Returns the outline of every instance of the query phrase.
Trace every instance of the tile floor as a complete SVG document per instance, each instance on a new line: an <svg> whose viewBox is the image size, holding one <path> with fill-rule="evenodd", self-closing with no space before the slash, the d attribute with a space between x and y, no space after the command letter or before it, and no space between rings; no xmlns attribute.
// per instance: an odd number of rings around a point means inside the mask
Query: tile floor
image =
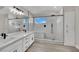
<svg viewBox="0 0 79 59"><path fill-rule="evenodd" d="M79 52L79 50L74 47L69 46L65 46L62 44L53 44L44 40L35 40L35 41L31 47L26 51L29 52Z"/></svg>

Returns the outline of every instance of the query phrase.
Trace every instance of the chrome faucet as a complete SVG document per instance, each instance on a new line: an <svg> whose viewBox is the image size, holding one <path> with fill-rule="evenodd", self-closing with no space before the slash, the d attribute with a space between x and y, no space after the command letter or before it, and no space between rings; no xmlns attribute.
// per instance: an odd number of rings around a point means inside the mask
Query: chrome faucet
<svg viewBox="0 0 79 59"><path fill-rule="evenodd" d="M5 34L7 33L1 33L1 37L2 35L3 39L7 39L6 38L8 35Z"/></svg>

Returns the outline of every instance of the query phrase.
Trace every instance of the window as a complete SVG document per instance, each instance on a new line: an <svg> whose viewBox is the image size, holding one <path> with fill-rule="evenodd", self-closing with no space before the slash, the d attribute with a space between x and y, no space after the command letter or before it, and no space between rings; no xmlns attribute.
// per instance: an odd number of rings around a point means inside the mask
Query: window
<svg viewBox="0 0 79 59"><path fill-rule="evenodd" d="M41 18L43 17L39 18L36 18L34 19L36 24L41 24L46 23L47 19L45 18Z"/></svg>

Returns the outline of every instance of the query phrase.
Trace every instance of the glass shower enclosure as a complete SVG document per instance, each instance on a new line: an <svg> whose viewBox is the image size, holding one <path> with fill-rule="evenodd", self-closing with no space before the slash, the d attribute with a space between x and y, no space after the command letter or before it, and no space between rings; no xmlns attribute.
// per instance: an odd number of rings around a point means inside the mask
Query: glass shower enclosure
<svg viewBox="0 0 79 59"><path fill-rule="evenodd" d="M64 31L63 30L63 16L55 16L53 17L45 17L41 18L43 17L39 18L35 18L34 21L34 30L36 31L35 34L35 38L39 39L46 40L54 42L58 43L56 42L60 43L63 43L64 42L63 35Z"/></svg>

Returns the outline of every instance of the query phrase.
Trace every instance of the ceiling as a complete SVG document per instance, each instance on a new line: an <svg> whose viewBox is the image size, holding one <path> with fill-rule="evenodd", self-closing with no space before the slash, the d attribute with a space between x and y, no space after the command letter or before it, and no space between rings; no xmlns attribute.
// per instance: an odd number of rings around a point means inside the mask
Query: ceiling
<svg viewBox="0 0 79 59"><path fill-rule="evenodd" d="M24 10L26 13L26 15L28 10L30 14L34 17L45 16L58 15L62 15L63 13L63 7L61 6L20 6L18 7L17 5L18 8L21 7L20 9ZM0 6L0 13L9 13L7 12L8 10L9 9L5 6ZM5 8L4 9L4 7L5 7ZM3 11L4 11L5 12L3 12Z"/></svg>
<svg viewBox="0 0 79 59"><path fill-rule="evenodd" d="M64 6L64 11L68 11L67 12L69 11L73 11L77 8L75 7L79 8L79 6Z"/></svg>
<svg viewBox="0 0 79 59"><path fill-rule="evenodd" d="M34 17L43 16L48 16L56 14L59 15L63 14L63 7L61 6L23 6L21 7L28 11L30 11L30 12Z"/></svg>
<svg viewBox="0 0 79 59"><path fill-rule="evenodd" d="M79 7L76 6L16 6L19 8L24 11L25 15L26 13L26 16L28 16L28 12L26 11L30 11L29 12L32 16L33 17L44 16L57 15L63 15L63 8L65 12L66 11L71 11L75 10L76 7L79 8ZM9 13L9 8L10 6L0 6L0 14L4 14ZM13 6L11 6L11 7L12 7Z"/></svg>

